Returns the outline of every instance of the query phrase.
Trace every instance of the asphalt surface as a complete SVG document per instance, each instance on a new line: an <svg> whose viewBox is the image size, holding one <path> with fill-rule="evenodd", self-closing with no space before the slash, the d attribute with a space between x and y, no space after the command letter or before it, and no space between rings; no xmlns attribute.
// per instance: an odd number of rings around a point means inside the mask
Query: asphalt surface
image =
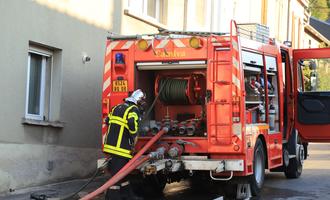
<svg viewBox="0 0 330 200"><path fill-rule="evenodd" d="M276 199L280 200L284 199L293 200L305 200L318 199L323 200L330 199L330 144L309 144L309 155L308 159L304 163L304 167L302 175L299 179L286 179L282 173L271 173L267 174L266 179L264 190L262 194L262 199Z"/></svg>
<svg viewBox="0 0 330 200"><path fill-rule="evenodd" d="M260 198L256 198L254 199L277 200L312 200L316 199L325 200L330 199L330 144L309 144L309 156L306 161L305 159L303 173L299 179L286 179L283 173L266 173L264 188ZM184 182L180 184L171 184L166 186L164 195L165 196L159 199L174 200L180 200L184 199L195 200L209 200L214 199L222 194L217 194L213 191L196 192L192 190L187 182Z"/></svg>
<svg viewBox="0 0 330 200"><path fill-rule="evenodd" d="M310 144L309 149L309 158L305 162L302 176L298 179L286 179L283 173L266 173L264 188L260 198L253 198L257 199L292 200L312 200L316 199L325 200L330 199L330 144ZM168 184L165 188L163 197L151 198L147 200L211 200L223 195L211 190L199 190L197 191L191 188L188 181L183 182L170 184ZM29 188L12 192L7 196L0 195L0 200L25 200L30 199L30 194L33 192L45 192L50 194L52 193L56 196L63 196L76 190L87 180L76 180L58 184L49 185L41 187ZM103 178L99 178L86 188L81 194L92 191L103 183L106 180ZM99 197L98 199L103 199L103 197Z"/></svg>

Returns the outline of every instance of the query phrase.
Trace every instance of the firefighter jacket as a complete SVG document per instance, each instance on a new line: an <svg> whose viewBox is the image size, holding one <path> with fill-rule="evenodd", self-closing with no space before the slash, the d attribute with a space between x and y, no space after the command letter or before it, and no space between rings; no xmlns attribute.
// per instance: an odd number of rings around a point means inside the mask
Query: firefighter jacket
<svg viewBox="0 0 330 200"><path fill-rule="evenodd" d="M103 150L104 152L128 158L132 158L132 150L134 146L134 139L138 130L138 124L140 116L138 107L134 104L128 103L124 103L114 107L111 112L108 116L109 120L109 125L107 134L104 141L104 146Z"/></svg>

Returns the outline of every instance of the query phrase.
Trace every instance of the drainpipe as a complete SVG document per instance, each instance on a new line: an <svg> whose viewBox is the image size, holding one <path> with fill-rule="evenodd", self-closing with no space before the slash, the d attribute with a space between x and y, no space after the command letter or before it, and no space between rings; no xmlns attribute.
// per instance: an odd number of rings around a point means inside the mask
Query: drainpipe
<svg viewBox="0 0 330 200"><path fill-rule="evenodd" d="M213 32L214 30L213 26L214 28L214 22L215 24L214 19L214 2L215 1L211 0L211 3L210 14L211 12L210 17L210 32Z"/></svg>
<svg viewBox="0 0 330 200"><path fill-rule="evenodd" d="M287 17L287 35L286 40L289 41L291 40L289 38L290 34L289 36L290 28L290 17L291 13L290 15L291 5L291 0L288 0L288 4Z"/></svg>
<svg viewBox="0 0 330 200"><path fill-rule="evenodd" d="M184 10L183 25L183 31L187 31L187 17L188 7L187 9L188 5L188 0L184 0Z"/></svg>

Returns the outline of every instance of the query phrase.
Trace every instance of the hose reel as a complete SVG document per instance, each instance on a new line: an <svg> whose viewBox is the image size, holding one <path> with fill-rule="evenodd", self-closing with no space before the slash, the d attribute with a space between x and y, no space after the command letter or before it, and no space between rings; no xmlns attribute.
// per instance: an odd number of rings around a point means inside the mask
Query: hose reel
<svg viewBox="0 0 330 200"><path fill-rule="evenodd" d="M200 74L189 74L191 75L170 76L166 76L158 75L155 82L155 94L158 95L161 102L168 105L190 105L203 104L205 96L205 77ZM163 90L159 95L159 89L163 87Z"/></svg>

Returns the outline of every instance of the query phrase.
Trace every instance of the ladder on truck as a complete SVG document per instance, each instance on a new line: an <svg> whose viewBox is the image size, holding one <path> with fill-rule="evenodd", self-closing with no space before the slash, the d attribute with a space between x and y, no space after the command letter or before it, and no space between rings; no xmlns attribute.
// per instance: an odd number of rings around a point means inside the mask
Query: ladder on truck
<svg viewBox="0 0 330 200"><path fill-rule="evenodd" d="M234 134L240 139L242 139L241 122L240 102L242 79L241 75L240 58L237 26L235 21L231 21L230 35L225 37L211 38L211 42L213 45L212 58L210 66L213 73L211 74L212 86L214 93L212 96L214 97L213 104L213 116L211 116L212 121L210 125L214 130L211 135L211 143L215 145L219 144L228 145L232 143L232 134ZM225 112L223 113L219 113L215 111L218 110Z"/></svg>

